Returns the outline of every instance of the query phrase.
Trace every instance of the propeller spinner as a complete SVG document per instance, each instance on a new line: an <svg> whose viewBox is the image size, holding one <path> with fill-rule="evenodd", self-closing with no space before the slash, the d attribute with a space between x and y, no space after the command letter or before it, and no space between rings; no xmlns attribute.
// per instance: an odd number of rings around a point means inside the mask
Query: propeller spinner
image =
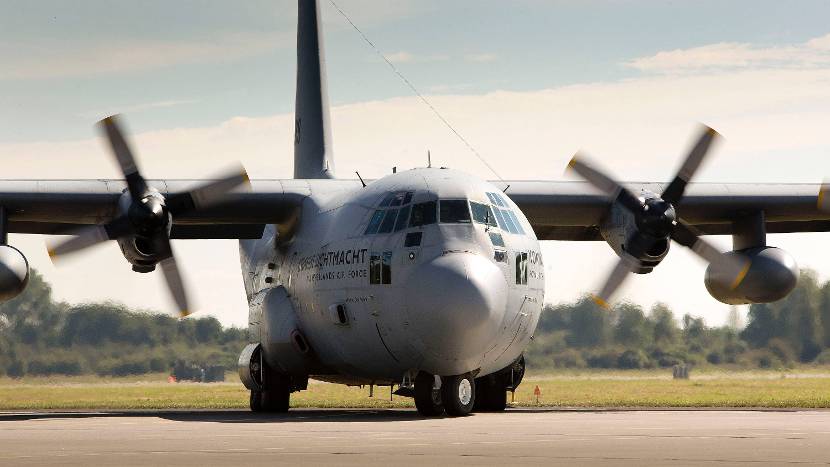
<svg viewBox="0 0 830 467"><path fill-rule="evenodd" d="M680 205L685 193L686 186L696 173L713 144L720 135L714 130L704 126L698 140L691 150L674 178L659 197L641 200L618 182L585 162L578 152L570 162L568 167L608 196L610 200L628 210L634 217L638 232L630 241L630 246L624 251L598 294L593 296L595 302L606 309L610 307L609 302L613 294L622 284L631 272L635 271L640 265L639 258L655 244L670 239L689 248L704 260L716 266L718 273L728 277L733 289L739 285L749 270L749 261L723 254L711 244L700 237L700 233L677 215L675 208Z"/></svg>
<svg viewBox="0 0 830 467"><path fill-rule="evenodd" d="M130 204L124 213L105 224L88 227L78 231L74 237L59 243L47 245L49 256L53 259L82 250L105 241L133 237L142 240L143 248L161 267L167 284L183 318L190 314L188 295L170 243L170 235L174 216L186 215L224 200L228 192L239 186L249 182L247 174L242 167L216 180L206 183L191 190L165 196L149 186L139 170L135 158L114 115L103 120L99 124L112 149L113 154L124 176L130 197Z"/></svg>

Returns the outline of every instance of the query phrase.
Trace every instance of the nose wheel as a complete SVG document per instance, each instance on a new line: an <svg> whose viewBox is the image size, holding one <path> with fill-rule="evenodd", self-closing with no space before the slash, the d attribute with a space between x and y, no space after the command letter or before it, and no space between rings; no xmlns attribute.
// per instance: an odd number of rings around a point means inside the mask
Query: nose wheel
<svg viewBox="0 0 830 467"><path fill-rule="evenodd" d="M428 416L441 416L444 412L444 408L442 399L440 379L428 373L420 372L415 380L415 404L418 411L421 415Z"/></svg>
<svg viewBox="0 0 830 467"><path fill-rule="evenodd" d="M463 375L451 376L442 378L441 393L443 406L447 414L451 416L464 416L469 414L472 410L475 404L476 392L475 378L469 373Z"/></svg>

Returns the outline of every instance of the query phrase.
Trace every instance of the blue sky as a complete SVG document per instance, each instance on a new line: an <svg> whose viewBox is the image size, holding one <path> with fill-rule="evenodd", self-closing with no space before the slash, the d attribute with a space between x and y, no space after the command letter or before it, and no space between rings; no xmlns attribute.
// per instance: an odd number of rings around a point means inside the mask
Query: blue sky
<svg viewBox="0 0 830 467"><path fill-rule="evenodd" d="M711 125L727 137L700 172L698 180L745 182L820 182L830 170L830 3L823 1L664 1L624 0L540 1L336 0L340 6L506 179L563 179L563 169L575 150L585 150L619 179L663 181L672 174L699 121ZM211 1L0 1L0 153L4 178L90 178L118 176L114 164L92 128L95 121L109 114L124 113L146 175L159 178L202 177L242 160L252 177L291 178L296 4L294 0L229 2ZM337 169L347 177L356 170L369 179L422 164L429 149L435 162L490 179L494 176L417 100L326 0L322 0ZM174 311L158 275L133 275L113 243L54 267L47 259L42 237L13 235L12 241L54 285L57 297L74 302L113 298L134 306ZM229 240L175 243L201 309L228 324L245 324L247 313L239 272L237 245ZM711 323L722 322L727 313L705 291L702 279L705 266L681 248L675 248L655 273L630 279L620 296L648 306L658 300L669 302L676 312L702 315ZM616 258L606 244L545 242L544 249L549 302L570 300L597 287ZM830 276L829 234L770 235L770 243L792 252L801 265ZM726 251L729 237L712 239Z"/></svg>
<svg viewBox="0 0 830 467"><path fill-rule="evenodd" d="M0 6L0 142L48 141L89 138L91 122L104 111L128 111L135 131L216 124L236 116L262 116L291 111L293 104L293 40L296 5L294 1L176 1L117 2L5 1ZM688 48L712 43L795 44L827 33L828 2L724 1L667 2L663 1L404 1L381 2L340 0L339 4L389 56L400 54L402 62L397 64L424 93L476 94L497 90L535 90L570 84L614 80L635 76L640 72L622 65L625 61L665 50ZM410 95L408 91L328 3L324 0L332 104L336 105Z"/></svg>

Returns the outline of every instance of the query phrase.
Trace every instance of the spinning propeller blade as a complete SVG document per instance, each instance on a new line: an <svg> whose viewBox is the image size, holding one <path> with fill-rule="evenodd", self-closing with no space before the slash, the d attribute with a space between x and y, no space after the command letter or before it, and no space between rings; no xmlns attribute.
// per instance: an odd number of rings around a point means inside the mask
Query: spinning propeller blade
<svg viewBox="0 0 830 467"><path fill-rule="evenodd" d="M719 134L711 128L704 126L700 136L681 166L677 174L661 196L642 201L614 179L583 161L579 152L570 162L568 167L608 196L610 200L624 207L634 215L638 231L636 241L631 242L631 248L623 253L598 294L593 297L595 302L605 308L609 308L610 299L626 278L629 272L635 271L640 264L639 257L652 245L669 238L689 248L704 260L716 266L716 270L727 277L735 289L750 270L748 262L731 255L725 255L708 242L700 238L700 234L689 224L676 217L675 206L679 205L685 193L686 186L696 173Z"/></svg>
<svg viewBox="0 0 830 467"><path fill-rule="evenodd" d="M161 267L171 294L183 318L191 312L184 282L170 243L169 234L174 215L188 214L222 202L231 190L249 183L248 175L241 166L213 181L208 182L185 192L170 194L167 198L157 191L150 188L139 171L135 158L115 116L103 119L99 124L112 149L113 154L124 176L132 203L127 210L106 224L91 226L80 230L71 238L62 242L47 245L49 256L54 260L64 255L76 252L106 241L132 237L145 239L152 246L151 257Z"/></svg>

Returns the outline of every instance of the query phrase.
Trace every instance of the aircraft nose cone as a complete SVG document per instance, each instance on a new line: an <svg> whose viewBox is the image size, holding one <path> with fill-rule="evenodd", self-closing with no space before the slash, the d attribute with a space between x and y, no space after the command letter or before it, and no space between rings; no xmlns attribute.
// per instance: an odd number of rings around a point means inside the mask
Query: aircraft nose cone
<svg viewBox="0 0 830 467"><path fill-rule="evenodd" d="M442 256L421 265L414 273L406 294L410 325L424 345L424 370L443 375L452 375L475 369L486 351L495 344L503 321L507 299L507 284L502 271L488 259L478 255L467 253L454 253Z"/></svg>

